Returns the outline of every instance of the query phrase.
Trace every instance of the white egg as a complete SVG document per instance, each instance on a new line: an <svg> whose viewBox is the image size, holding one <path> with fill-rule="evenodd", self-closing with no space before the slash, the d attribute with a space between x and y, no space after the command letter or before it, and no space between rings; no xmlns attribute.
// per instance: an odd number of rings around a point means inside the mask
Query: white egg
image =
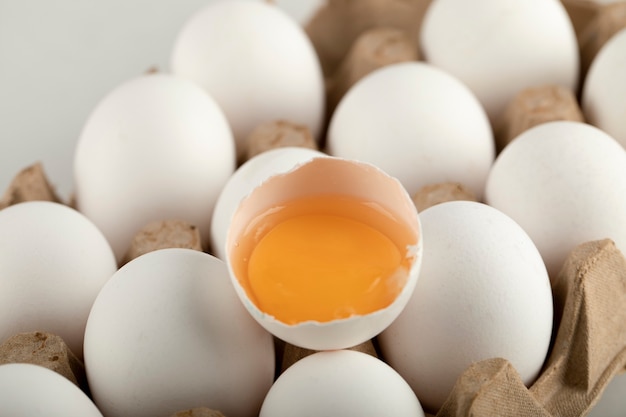
<svg viewBox="0 0 626 417"><path fill-rule="evenodd" d="M281 119L308 126L318 139L324 119L325 89L321 67L313 46L301 26L277 6L259 1L230 0L212 2L192 16L181 29L175 42L171 58L171 66L173 73L192 79L205 88L216 100L224 111L233 130L237 145L237 152L240 157L245 154L247 137L255 127L265 122Z"/></svg>
<svg viewBox="0 0 626 417"><path fill-rule="evenodd" d="M490 173L486 188L486 202L505 213L519 223L530 236L541 253L551 276L556 276L570 251L580 244L592 240L611 238L622 251L626 250L626 151L618 142L601 130L584 123L564 121L557 121L539 125L524 132L508 145L498 157Z"/></svg>
<svg viewBox="0 0 626 417"><path fill-rule="evenodd" d="M423 417L424 413L418 400L408 384L396 371L380 360L365 353L347 350L317 352L300 360L286 370L276 381L266 396L259 417L294 417L317 416L340 417L378 417L382 416Z"/></svg>
<svg viewBox="0 0 626 417"><path fill-rule="evenodd" d="M426 11L420 33L420 44L426 60L457 77L473 91L481 102L495 125L509 102L520 91L528 87L550 84L562 85L573 90L577 88L579 72L579 56L577 40L572 24L564 7L559 0L478 0L474 1L456 0L434 0Z"/></svg>
<svg viewBox="0 0 626 417"><path fill-rule="evenodd" d="M483 108L470 90L454 77L431 65L419 62L412 62L387 66L372 73L353 86L342 99L332 117L329 128L327 148L330 155L370 162L401 181L411 195L424 186L440 182L461 182L479 197L483 194L484 184L495 155L492 130Z"/></svg>
<svg viewBox="0 0 626 417"><path fill-rule="evenodd" d="M588 122L605 131L619 142L626 149L626 125L625 121L626 113L626 66L626 29L623 29L612 37L597 54L592 63L585 79L582 94L582 106L584 114Z"/></svg>
<svg viewBox="0 0 626 417"><path fill-rule="evenodd" d="M101 290L90 313L85 335L85 363L88 381L95 402L107 417L170 415L177 411L203 406L218 410L231 417L251 417L257 415L264 397L272 384L275 370L273 338L253 320L240 303L230 282L225 264L211 255L189 249L172 248L155 251L138 257L121 268Z"/></svg>
<svg viewBox="0 0 626 417"><path fill-rule="evenodd" d="M230 220L241 200L255 188L271 176L288 171L297 165L313 158L324 156L324 153L311 149L295 147L285 147L264 152L255 156L241 165L229 179L219 196L213 212L211 228L211 243L212 253L219 258L225 260L225 246Z"/></svg>
<svg viewBox="0 0 626 417"><path fill-rule="evenodd" d="M105 238L92 222L75 210L57 203L36 201L17 204L0 210L0 343L17 333L37 331L51 332L62 337L74 354L82 358L83 350L83 338L88 314L97 295L104 284L116 271L117 267L112 250Z"/></svg>
<svg viewBox="0 0 626 417"><path fill-rule="evenodd" d="M0 415L4 417L103 417L100 412L86 394L66 378L51 370L37 365L21 363L0 365Z"/></svg>
<svg viewBox="0 0 626 417"><path fill-rule="evenodd" d="M119 262L125 254L135 233L149 222L173 218L184 220L198 227L203 237L208 241L212 209L222 188L235 168L235 146L231 131L221 110L206 92L190 81L164 74L152 74L127 81L110 92L97 106L87 120L77 144L74 162L77 207L100 228L109 241Z"/></svg>
<svg viewBox="0 0 626 417"><path fill-rule="evenodd" d="M424 244L423 263L420 277L412 297L403 312L378 338L384 359L407 380L426 409L436 412L450 393L459 375L473 362L494 357L507 358L518 371L524 383L529 384L538 376L548 351L553 323L553 306L550 282L540 254L527 234L510 218L496 209L481 203L465 201L455 201L432 206L419 214L423 228Z"/></svg>

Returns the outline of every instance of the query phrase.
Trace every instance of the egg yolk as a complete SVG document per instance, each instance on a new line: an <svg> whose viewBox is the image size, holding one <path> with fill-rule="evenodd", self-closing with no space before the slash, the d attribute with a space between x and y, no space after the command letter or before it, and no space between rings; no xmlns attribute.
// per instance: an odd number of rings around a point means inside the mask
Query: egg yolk
<svg viewBox="0 0 626 417"><path fill-rule="evenodd" d="M290 324L311 320L322 322L370 313L388 306L397 296L406 282L407 272L405 255L391 239L375 228L363 222L340 215L311 213L292 217L278 223L263 236L252 250L247 267L247 275L250 290L259 308L282 322Z"/></svg>

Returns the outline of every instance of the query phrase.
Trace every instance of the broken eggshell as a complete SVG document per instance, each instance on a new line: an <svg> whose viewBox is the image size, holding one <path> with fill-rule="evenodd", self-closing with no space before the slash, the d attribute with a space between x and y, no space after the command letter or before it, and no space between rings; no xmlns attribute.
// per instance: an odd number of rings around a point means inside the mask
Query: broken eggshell
<svg viewBox="0 0 626 417"><path fill-rule="evenodd" d="M386 328L403 310L415 288L421 264L422 246L421 230L417 211L408 194L399 181L371 164L333 157L319 157L298 165L290 171L270 177L243 199L232 217L226 241L226 260L233 284L240 299L255 320L275 336L294 345L315 350L330 350L348 348L370 339ZM247 244L242 239L262 214L280 207L286 203L302 198L327 195L335 195L362 200L385 211L397 222L403 225L401 233L410 236L410 244L406 245L406 258L409 262L408 275L397 295L387 306L369 313L326 321L306 320L291 324L286 324L260 309L242 283L244 273L238 263L242 253L252 248L241 248ZM382 233L390 236L398 231L378 228ZM263 237L257 234L254 246Z"/></svg>
<svg viewBox="0 0 626 417"><path fill-rule="evenodd" d="M223 260L225 259L225 245L230 219L242 198L248 194L266 179L276 174L288 171L298 164L306 161L314 157L322 157L326 155L316 150L298 147L283 147L261 153L242 164L229 179L223 188L218 198L213 211L210 231L211 245L214 255Z"/></svg>

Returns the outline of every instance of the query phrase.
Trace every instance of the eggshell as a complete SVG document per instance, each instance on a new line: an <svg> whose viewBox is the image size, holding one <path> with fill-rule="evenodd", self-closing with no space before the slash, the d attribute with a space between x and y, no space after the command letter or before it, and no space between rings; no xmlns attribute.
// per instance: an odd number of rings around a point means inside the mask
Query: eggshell
<svg viewBox="0 0 626 417"><path fill-rule="evenodd" d="M181 410L202 406L222 411L225 415L235 417L256 416L274 378L275 362L272 337L253 320L239 302L227 275L225 264L211 255L189 249L171 248L151 252L139 257L122 267L103 288L91 310L85 335L85 363L89 385L95 402L107 417L169 415Z"/></svg>
<svg viewBox="0 0 626 417"><path fill-rule="evenodd" d="M222 188L235 168L235 146L230 128L220 108L206 92L190 81L165 74L152 74L130 80L115 88L99 103L88 118L82 131L75 151L74 168L77 207L101 229L113 247L118 263L128 249L135 233L148 223L166 219L178 219L186 221L198 227L202 236L208 241L212 209Z"/></svg>
<svg viewBox="0 0 626 417"><path fill-rule="evenodd" d="M83 354L83 338L88 314L99 291L117 268L112 250L105 238L92 222L75 210L58 203L38 201L20 203L0 210L0 343L17 333L40 331L52 333L62 337L74 354L81 358Z"/></svg>
<svg viewBox="0 0 626 417"><path fill-rule="evenodd" d="M424 413L418 400L408 384L396 371L380 360L364 353L346 350L319 352L308 356L295 363L278 378L266 396L259 417L341 416L378 417L383 416L423 417Z"/></svg>
<svg viewBox="0 0 626 417"><path fill-rule="evenodd" d="M55 372L35 364L0 364L0 415L8 417L103 417L100 412L86 394L66 378Z"/></svg>
<svg viewBox="0 0 626 417"><path fill-rule="evenodd" d="M578 85L579 67L579 56L577 40L571 21L563 5L557 0L479 0L475 1L455 0L435 0L430 5L424 17L420 34L420 45L427 62L437 66L457 77L473 91L485 108L492 122L496 125L506 106L518 92L528 87L551 84L561 85L575 91Z"/></svg>
<svg viewBox="0 0 626 417"><path fill-rule="evenodd" d="M231 218L242 199L265 180L273 175L291 170L298 164L316 157L324 156L324 153L311 149L296 147L285 147L264 152L255 156L241 165L229 179L218 197L212 217L211 232L211 246L213 254L219 258L225 260L225 243Z"/></svg>
<svg viewBox="0 0 626 417"><path fill-rule="evenodd" d="M420 62L412 62L391 65L373 72L356 83L342 99L332 117L328 131L327 150L332 155L371 163L400 180L409 193L413 194L426 185L443 182L460 182L480 198L484 190L484 184L495 155L495 148L492 130L483 108L470 90L454 77L431 65Z"/></svg>
<svg viewBox="0 0 626 417"><path fill-rule="evenodd" d="M370 339L387 327L400 313L409 299L417 281L421 262L422 242L417 211L409 195L398 181L373 165L339 158L321 157L312 159L285 173L272 176L251 192L239 205L232 218L226 241L226 259L232 282L240 299L253 317L266 329L277 337L294 345L315 350L324 350L348 348ZM239 239L261 214L278 207L288 201L301 197L334 194L361 198L381 208L406 225L415 243L406 248L406 256L411 262L406 283L395 300L388 307L363 315L355 315L348 318L322 322L311 320L292 325L286 324L259 309L251 300L235 273L233 253L239 246Z"/></svg>
<svg viewBox="0 0 626 417"><path fill-rule="evenodd" d="M498 156L489 176L486 189L486 202L505 213L521 225L533 240L542 255L551 276L555 277L563 264L568 253L576 246L587 241L609 238L613 239L620 250L626 250L626 150L614 139L599 129L584 123L567 121L557 121L543 124L530 129L520 135Z"/></svg>
<svg viewBox="0 0 626 417"><path fill-rule="evenodd" d="M246 154L246 138L256 126L269 121L281 119L308 126L318 140L324 119L325 89L321 68L315 50L299 23L278 7L267 2L231 0L212 2L191 16L181 29L175 42L171 56L171 68L173 73L193 80L205 88L216 100L224 111L233 130L237 145L237 153L241 159Z"/></svg>
<svg viewBox="0 0 626 417"><path fill-rule="evenodd" d="M502 357L509 360L517 370L525 384L531 384L539 373L548 351L552 330L553 306L550 282L539 252L523 229L503 213L482 203L463 201L436 204L420 213L424 239L423 263L420 277L412 297L402 313L378 338L383 358L406 379L426 409L436 412L450 393L458 376L473 362L494 357Z"/></svg>
<svg viewBox="0 0 626 417"><path fill-rule="evenodd" d="M626 125L625 120L626 98L626 48L626 29L623 29L611 38L598 53L592 63L585 79L582 96L582 106L584 114L587 120L613 137L624 147L626 147Z"/></svg>

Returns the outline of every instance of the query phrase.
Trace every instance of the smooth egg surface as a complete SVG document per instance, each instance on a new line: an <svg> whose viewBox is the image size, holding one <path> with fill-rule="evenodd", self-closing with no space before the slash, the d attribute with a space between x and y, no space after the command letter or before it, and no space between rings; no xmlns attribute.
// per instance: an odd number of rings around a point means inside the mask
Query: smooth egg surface
<svg viewBox="0 0 626 417"><path fill-rule="evenodd" d="M74 163L77 208L95 223L109 240L119 262L125 255L135 234L148 223L167 219L180 219L197 226L203 238L208 241L212 210L222 188L235 169L235 145L231 130L221 109L205 91L193 82L167 74L151 74L135 78L119 85L99 102L86 121L76 147Z"/></svg>
<svg viewBox="0 0 626 417"><path fill-rule="evenodd" d="M424 16L420 34L420 45L426 61L456 77L471 89L483 105L494 127L498 125L503 112L507 105L519 91L529 87L552 84L561 85L575 91L579 80L579 56L577 40L572 23L562 3L557 0L478 0L470 2L462 0L436 0L431 2Z"/></svg>
<svg viewBox="0 0 626 417"><path fill-rule="evenodd" d="M93 303L101 289L116 271L117 266L112 249L103 235L92 222L79 212L62 204L40 201L19 203L0 210L0 343L17 333L39 331L49 332L61 336L74 355L83 358L83 340L87 319Z"/></svg>
<svg viewBox="0 0 626 417"><path fill-rule="evenodd" d="M420 213L424 239L423 263L418 282L410 301L397 319L378 336L383 358L406 379L426 409L435 414L450 393L458 377L473 362L494 357L501 357L510 361L519 373L524 383L529 384L538 376L549 348L553 321L553 302L549 278L539 252L523 229L510 218L496 209L481 203L465 201L455 201L435 205Z"/></svg>
<svg viewBox="0 0 626 417"><path fill-rule="evenodd" d="M0 364L0 415L4 417L102 417L101 413L87 395L65 377L51 370L37 365L22 363Z"/></svg>
<svg viewBox="0 0 626 417"><path fill-rule="evenodd" d="M85 335L85 363L89 385L95 402L107 417L169 415L178 411L203 406L218 410L231 417L257 417L262 401L274 380L275 360L273 340L270 334L257 324L238 301L224 263L211 255L189 249L172 248L159 250L145 254L124 265L111 279L99 294L90 314Z"/></svg>
<svg viewBox="0 0 626 417"><path fill-rule="evenodd" d="M382 416L423 417L424 413L418 399L404 379L390 367L379 359L364 353L346 350L319 352L301 359L285 371L276 381L266 396L259 417L294 417L317 416L348 417L378 417Z"/></svg>
<svg viewBox="0 0 626 417"><path fill-rule="evenodd" d="M391 65L375 71L362 79L351 88L341 100L330 121L327 140L327 152L334 156L367 162L375 165L400 181L410 194L417 192L421 187L435 183L452 181L461 183L480 198L483 194L486 179L495 155L495 149L492 131L485 111L473 93L459 80L438 68L423 62L411 62Z"/></svg>
<svg viewBox="0 0 626 417"><path fill-rule="evenodd" d="M320 63L311 43L300 24L275 5L259 1L232 0L211 3L192 16L180 30L171 54L171 69L174 74L193 80L204 88L220 105L227 117L235 137L239 157L245 156L247 136L261 123L280 119L308 126L314 137L319 139L324 118L325 98L325 89Z"/></svg>
<svg viewBox="0 0 626 417"><path fill-rule="evenodd" d="M536 126L519 135L500 153L489 175L486 190L486 202L514 219L529 235L539 250L551 276L556 277L570 251L580 244L592 240L611 238L621 250L626 249L626 150L613 138L601 130L586 123L564 121L555 121Z"/></svg>
<svg viewBox="0 0 626 417"><path fill-rule="evenodd" d="M612 37L596 55L585 78L582 95L582 105L585 116L589 122L606 132L618 141L622 146L626 148L626 125L625 121L626 97L626 56L626 29L623 29Z"/></svg>

